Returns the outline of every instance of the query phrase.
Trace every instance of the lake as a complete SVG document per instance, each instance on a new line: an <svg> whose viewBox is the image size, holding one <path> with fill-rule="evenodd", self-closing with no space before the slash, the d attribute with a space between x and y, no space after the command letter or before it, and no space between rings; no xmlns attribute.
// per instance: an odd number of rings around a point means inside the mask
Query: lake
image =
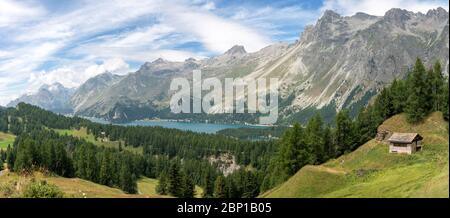
<svg viewBox="0 0 450 218"><path fill-rule="evenodd" d="M250 128L267 128L262 126L256 126L240 124L228 124L206 123L184 122L169 121L163 120L141 120L139 121L133 121L133 122L117 124L117 125L130 126L158 126L166 128L170 128L196 132L203 133L215 133L219 131L224 129L235 128L243 128L241 127ZM105 124L111 123L102 119L94 118L86 118L94 122Z"/></svg>

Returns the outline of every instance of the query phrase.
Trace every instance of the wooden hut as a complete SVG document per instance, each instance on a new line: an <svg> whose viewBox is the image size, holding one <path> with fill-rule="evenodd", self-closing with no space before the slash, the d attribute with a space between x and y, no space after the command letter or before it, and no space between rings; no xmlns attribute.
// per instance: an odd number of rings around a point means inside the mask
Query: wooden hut
<svg viewBox="0 0 450 218"><path fill-rule="evenodd" d="M389 152L392 153L402 153L411 154L422 149L422 143L423 137L421 136L417 133L393 133L388 140L389 142Z"/></svg>

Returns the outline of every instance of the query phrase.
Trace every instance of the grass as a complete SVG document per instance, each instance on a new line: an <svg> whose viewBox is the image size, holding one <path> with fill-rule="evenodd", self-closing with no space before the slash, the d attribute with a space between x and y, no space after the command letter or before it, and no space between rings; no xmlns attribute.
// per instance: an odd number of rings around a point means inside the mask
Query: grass
<svg viewBox="0 0 450 218"><path fill-rule="evenodd" d="M139 179L137 183L139 193L142 194L149 196L161 196L156 193L156 187L158 183L158 181L159 180L150 178L144 177L140 179ZM203 193L203 189L201 187L197 186L195 188L196 195L195 197L200 199Z"/></svg>
<svg viewBox="0 0 450 218"><path fill-rule="evenodd" d="M418 197L422 198L433 197L449 198L449 154L448 123L443 120L441 113L433 113L423 123L412 125L407 123L404 115L397 115L384 122L379 128L399 132L417 132L424 137L424 142L423 150L412 155L389 154L387 145L374 140L368 142L352 152L318 166L305 166L287 181L279 186L261 195L261 197L339 197L358 198L377 197L381 198L388 197Z"/></svg>
<svg viewBox="0 0 450 218"><path fill-rule="evenodd" d="M164 198L171 197L157 194L155 190L159 180L143 177L137 181L138 190L138 194L128 194L119 189L106 186L78 178L66 178L58 176L48 175L36 171L31 175L21 175L7 171L3 171L0 175L0 198L9 197L21 197L24 188L33 180L44 180L51 184L55 184L64 194L64 198ZM197 198L201 197L203 191L200 187L196 186Z"/></svg>
<svg viewBox="0 0 450 218"><path fill-rule="evenodd" d="M35 172L31 175L26 176L15 173L7 172L6 171L0 175L0 198L5 197L20 197L24 188L29 183L33 180L44 180L51 184L55 185L64 193L64 197L69 198L156 198L167 197L155 193L154 189L150 189L146 192L141 190L147 187L151 187L157 184L157 180L145 178L139 180L138 187L140 193L136 194L128 194L117 188L114 188L102 185L78 178L67 178L56 176L46 175L40 172Z"/></svg>
<svg viewBox="0 0 450 218"><path fill-rule="evenodd" d="M68 135L80 138L92 143L98 146L102 146L110 148L114 148L118 149L119 147L119 141L109 141L109 140L104 138L104 139L99 138L95 141L95 137L93 134L89 134L88 135L87 130L84 126L78 130L76 129L69 129L71 130L63 129L55 129L55 131L62 135ZM137 148L130 146L124 146L125 143L122 140L122 149L127 150L135 153L142 154L142 147L137 147Z"/></svg>
<svg viewBox="0 0 450 218"><path fill-rule="evenodd" d="M11 134L0 132L0 150L5 149L6 149L8 145L9 145L13 146L11 145L13 144L16 137L16 136Z"/></svg>

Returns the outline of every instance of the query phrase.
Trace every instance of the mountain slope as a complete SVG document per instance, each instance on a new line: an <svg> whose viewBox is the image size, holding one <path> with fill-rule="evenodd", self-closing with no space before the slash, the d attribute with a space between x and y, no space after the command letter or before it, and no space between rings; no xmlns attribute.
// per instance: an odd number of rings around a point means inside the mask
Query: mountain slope
<svg viewBox="0 0 450 218"><path fill-rule="evenodd" d="M71 197L78 198L162 198L167 196L158 195L154 189L154 185L158 181L147 178L143 178L138 181L138 186L139 194L125 194L122 190L102 185L78 178L67 178L56 176L45 175L39 172L35 172L31 175L25 176L21 176L15 173L4 171L0 175L0 197L20 197L21 193L28 183L29 183L33 180L45 180L47 183L55 185L64 193L64 197L73 198Z"/></svg>
<svg viewBox="0 0 450 218"><path fill-rule="evenodd" d="M170 98L169 85L174 77L192 78L191 71L195 69L202 69L203 78L216 77L221 79L242 77L246 80L275 77L279 79L280 94L281 98L280 107L281 122L294 120L303 121L319 110L325 118L332 118L334 113L343 108L349 108L354 112L366 104L377 93L380 88L389 83L395 78L403 78L418 56L428 65L437 60L442 61L444 71L448 73L449 61L449 15L446 10L439 8L430 11L426 14L411 12L399 9L391 9L383 16L373 16L362 13L344 17L332 11L326 11L316 24L306 27L299 40L293 44L279 43L267 47L253 53L247 53L243 46L235 46L221 55L203 60L189 59L183 62L171 62L160 59L143 65L140 70L129 75L95 95L95 102L82 110L76 110L81 115L102 117L112 120L128 120L159 116L167 112ZM239 99L245 97L244 93L237 93Z"/></svg>
<svg viewBox="0 0 450 218"><path fill-rule="evenodd" d="M103 91L119 81L124 77L107 72L96 76L89 79L83 84L79 87L73 95L70 100L71 105L74 107L74 112L77 113L84 110L97 102L97 96Z"/></svg>
<svg viewBox="0 0 450 218"><path fill-rule="evenodd" d="M22 102L38 106L44 109L59 113L69 113L73 110L70 104L70 99L75 91L74 89L67 88L59 83L55 83L51 85L45 85L41 86L37 92L33 94L26 94L11 102L6 106L10 107L14 107L21 102Z"/></svg>
<svg viewBox="0 0 450 218"><path fill-rule="evenodd" d="M412 155L388 154L388 146L375 140L371 140L352 152L318 166L305 166L287 181L279 186L261 195L263 197L386 197L449 197L449 152L448 123L443 120L441 113L434 113L421 124L417 125L411 125L407 123L404 115L397 115L385 121L380 128L392 131L403 132L417 132L424 137L424 145L423 150Z"/></svg>

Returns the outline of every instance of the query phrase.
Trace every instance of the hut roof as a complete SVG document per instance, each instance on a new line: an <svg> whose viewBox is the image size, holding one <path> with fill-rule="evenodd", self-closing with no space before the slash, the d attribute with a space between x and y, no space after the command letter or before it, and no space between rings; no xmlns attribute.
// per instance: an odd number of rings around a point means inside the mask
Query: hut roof
<svg viewBox="0 0 450 218"><path fill-rule="evenodd" d="M401 143L411 143L417 139L417 140L421 140L424 138L417 133L393 133L391 137L387 140L390 142Z"/></svg>

